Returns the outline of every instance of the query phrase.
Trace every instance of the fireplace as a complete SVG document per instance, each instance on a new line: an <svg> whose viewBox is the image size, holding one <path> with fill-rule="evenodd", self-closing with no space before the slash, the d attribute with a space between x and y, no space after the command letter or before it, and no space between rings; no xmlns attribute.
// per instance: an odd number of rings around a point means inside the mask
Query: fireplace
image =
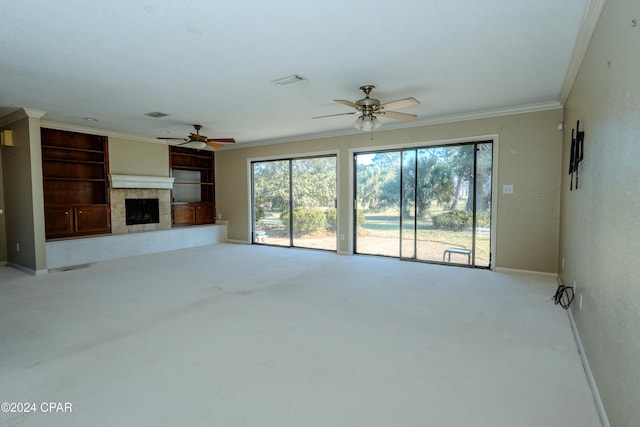
<svg viewBox="0 0 640 427"><path fill-rule="evenodd" d="M151 224L158 224L160 221L159 206L159 199L155 198L143 198L131 199L127 198L125 201L125 213L126 225Z"/></svg>
<svg viewBox="0 0 640 427"><path fill-rule="evenodd" d="M123 234L172 229L171 196L173 185L174 177L123 175L109 175L111 185L110 196L112 227L112 234ZM130 200L141 200L155 199L153 212L147 212L147 206L132 206L141 203L127 201ZM142 209L142 213L133 214L136 209Z"/></svg>

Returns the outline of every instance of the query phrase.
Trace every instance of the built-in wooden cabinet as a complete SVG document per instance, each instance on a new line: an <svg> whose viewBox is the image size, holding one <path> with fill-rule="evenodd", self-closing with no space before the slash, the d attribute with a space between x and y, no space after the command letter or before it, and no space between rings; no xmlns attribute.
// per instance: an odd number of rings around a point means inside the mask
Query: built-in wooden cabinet
<svg viewBox="0 0 640 427"><path fill-rule="evenodd" d="M172 221L174 226L178 226L197 225L215 223L215 208L213 203L208 203L199 202L195 203L172 203Z"/></svg>
<svg viewBox="0 0 640 427"><path fill-rule="evenodd" d="M197 150L172 146L170 150L170 157L171 175L174 179L172 194L172 226L184 226L208 224L215 223L216 214L215 201L215 191L214 166L215 160L213 151Z"/></svg>
<svg viewBox="0 0 640 427"><path fill-rule="evenodd" d="M109 197L107 137L43 128L41 132L43 179L45 214L46 239L110 233L111 231Z"/></svg>

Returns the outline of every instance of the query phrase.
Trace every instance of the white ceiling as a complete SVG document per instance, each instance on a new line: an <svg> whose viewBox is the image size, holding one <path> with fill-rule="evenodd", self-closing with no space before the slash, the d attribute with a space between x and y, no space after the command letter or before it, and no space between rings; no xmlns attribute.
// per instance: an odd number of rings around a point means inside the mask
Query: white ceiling
<svg viewBox="0 0 640 427"><path fill-rule="evenodd" d="M384 0L267 0L149 0L141 2L126 0L97 1L77 0L3 0L1 8L0 117L22 107L46 111L45 121L96 129L129 136L153 139L159 136L185 137L195 122L203 125L202 134L212 137L235 137L239 143L302 139L312 136L359 133L350 127L355 115L316 119L311 117L354 111L332 99L356 100L363 97L358 88L365 83L378 86L374 96L384 102L412 96L422 104L398 111L419 115L411 125L499 110L549 108L557 104L588 0ZM299 74L309 80L291 87L279 87L271 81L292 74ZM409 124L383 118L383 130ZM150 118L144 114L157 111L169 114L166 118Z"/></svg>

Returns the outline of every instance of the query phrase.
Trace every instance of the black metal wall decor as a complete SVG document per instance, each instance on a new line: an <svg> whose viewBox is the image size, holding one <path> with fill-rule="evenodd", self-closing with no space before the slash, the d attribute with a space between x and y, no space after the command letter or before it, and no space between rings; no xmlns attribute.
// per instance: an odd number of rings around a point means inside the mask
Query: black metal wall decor
<svg viewBox="0 0 640 427"><path fill-rule="evenodd" d="M579 185L579 170L578 172L579 163L583 160L584 148L584 131L579 131L579 119L577 122L576 128L572 130L570 160L569 169L569 173L571 176L570 187L570 191L574 190L573 189L573 178L575 172L575 188L578 189Z"/></svg>

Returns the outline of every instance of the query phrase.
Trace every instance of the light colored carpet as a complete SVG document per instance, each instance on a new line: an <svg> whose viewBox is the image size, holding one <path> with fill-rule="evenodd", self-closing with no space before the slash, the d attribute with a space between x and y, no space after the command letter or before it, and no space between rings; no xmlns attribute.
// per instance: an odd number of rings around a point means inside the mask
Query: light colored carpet
<svg viewBox="0 0 640 427"><path fill-rule="evenodd" d="M250 245L222 244L89 265L83 268L33 277L7 267L0 268L0 401L37 403L36 414L0 413L1 426L417 426L596 426L600 424L565 311L550 301L557 284L550 278L405 262L392 259ZM42 413L41 402L70 402L72 413Z"/></svg>

